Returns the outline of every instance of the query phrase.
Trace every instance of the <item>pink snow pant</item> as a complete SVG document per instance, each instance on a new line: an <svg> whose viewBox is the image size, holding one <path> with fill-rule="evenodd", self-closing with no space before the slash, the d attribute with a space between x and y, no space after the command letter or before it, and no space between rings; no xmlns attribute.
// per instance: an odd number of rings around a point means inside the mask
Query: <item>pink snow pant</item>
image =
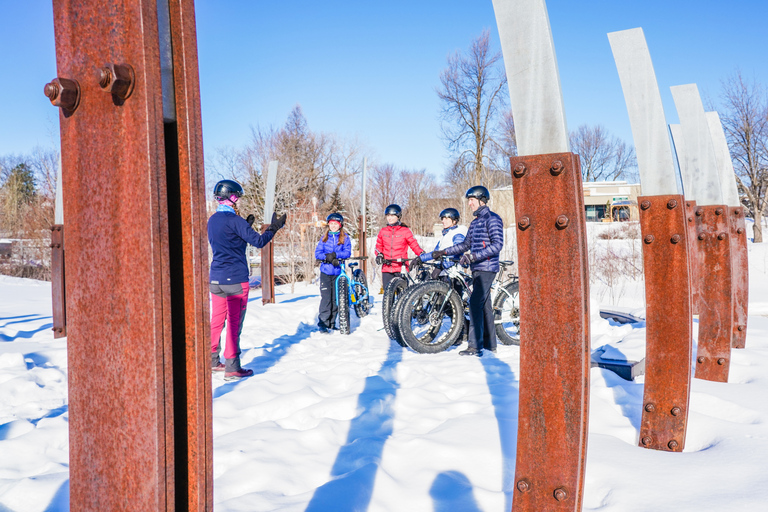
<svg viewBox="0 0 768 512"><path fill-rule="evenodd" d="M212 304L211 323L211 346L212 360L217 359L220 352L220 337L226 323L227 337L224 352L225 359L234 359L239 357L240 352L239 339L248 302L249 284L245 282L231 285L210 284Z"/></svg>

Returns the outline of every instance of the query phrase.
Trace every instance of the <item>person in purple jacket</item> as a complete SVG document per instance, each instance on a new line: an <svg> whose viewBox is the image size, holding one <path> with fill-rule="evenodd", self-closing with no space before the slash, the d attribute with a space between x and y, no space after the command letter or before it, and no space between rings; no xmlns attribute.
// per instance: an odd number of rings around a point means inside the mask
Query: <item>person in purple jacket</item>
<svg viewBox="0 0 768 512"><path fill-rule="evenodd" d="M497 344L492 303L490 296L491 286L499 269L499 254L503 247L503 223L500 216L490 210L486 203L490 200L490 193L485 186L474 186L467 190L465 197L468 201L468 205L475 218L470 224L465 239L460 243L432 252L432 259L438 259L445 255L461 255L460 264L469 265L472 271L472 279L473 287L469 302L470 314L470 330L467 349L458 353L464 356L469 355L482 356L483 347L495 353Z"/></svg>
<svg viewBox="0 0 768 512"><path fill-rule="evenodd" d="M213 371L225 371L224 380L234 380L253 375L253 370L241 368L239 339L248 301L249 283L249 270L246 254L246 248L248 244L258 248L264 247L285 224L286 214L279 217L273 213L271 224L263 234L258 233L251 227L256 217L250 214L246 220L239 216L236 207L236 203L243 193L241 185L233 180L223 180L218 182L214 188L214 196L219 204L216 212L208 219L208 237L212 250L213 256L210 268L211 314L211 363ZM227 338L224 350L225 363L221 363L220 358L221 345L219 339L226 323L227 329Z"/></svg>
<svg viewBox="0 0 768 512"><path fill-rule="evenodd" d="M321 297L318 320L318 326L321 332L327 333L335 328L335 322L338 311L338 305L336 301L335 281L340 272L340 265L339 260L346 259L351 256L351 243L350 236L343 230L343 216L338 213L331 213L326 219L328 226L317 245L315 252L315 258L320 261L320 291Z"/></svg>

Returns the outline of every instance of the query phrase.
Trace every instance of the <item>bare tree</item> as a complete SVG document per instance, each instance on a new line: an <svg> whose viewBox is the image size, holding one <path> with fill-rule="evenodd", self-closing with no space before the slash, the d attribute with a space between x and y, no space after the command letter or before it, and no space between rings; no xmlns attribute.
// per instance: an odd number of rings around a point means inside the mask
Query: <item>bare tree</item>
<svg viewBox="0 0 768 512"><path fill-rule="evenodd" d="M510 179L507 172L509 151L509 135L503 132L514 124L504 124L504 116L509 115L506 105L506 91L507 81L500 52L492 53L489 30L485 30L479 37L472 41L468 53L456 53L448 57L448 66L440 75L441 84L437 92L442 104L441 114L443 135L449 150L454 156L454 163L448 171L448 181L459 187L471 183L492 186Z"/></svg>
<svg viewBox="0 0 768 512"><path fill-rule="evenodd" d="M400 176L400 181L403 185L405 192L403 199L404 214L413 233L421 235L430 235L434 224L439 220L438 215L441 208L438 202L443 193L433 177L424 170L418 171L401 171Z"/></svg>
<svg viewBox="0 0 768 512"><path fill-rule="evenodd" d="M18 156L12 155L0 157L0 236L6 236L17 239L12 260L0 266L0 271L13 275L38 279L50 279L50 228L54 221L54 202L58 161L58 151L35 148L31 154Z"/></svg>
<svg viewBox="0 0 768 512"><path fill-rule="evenodd" d="M762 242L762 220L767 208L766 195L768 188L768 99L765 88L754 80L749 83L738 71L722 82L721 98L724 104L724 110L721 116L736 174L736 180L743 195L742 201L754 219L753 233L755 242Z"/></svg>
<svg viewBox="0 0 768 512"><path fill-rule="evenodd" d="M599 125L592 127L582 124L578 129L570 134L570 143L572 151L580 156L583 181L587 182L615 180L621 178L626 178L630 179L635 177L637 166L634 149L618 138L611 136L605 128Z"/></svg>
<svg viewBox="0 0 768 512"><path fill-rule="evenodd" d="M397 203L403 197L404 187L402 182L399 178L399 171L391 164L383 164L372 167L369 178L369 194L370 207L378 218L383 218L384 209L390 204Z"/></svg>

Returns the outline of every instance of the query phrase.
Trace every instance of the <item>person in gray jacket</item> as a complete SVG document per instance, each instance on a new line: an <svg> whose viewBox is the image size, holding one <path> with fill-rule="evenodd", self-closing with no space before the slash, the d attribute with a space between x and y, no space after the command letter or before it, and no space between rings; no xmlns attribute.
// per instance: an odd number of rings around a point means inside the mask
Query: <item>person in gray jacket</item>
<svg viewBox="0 0 768 512"><path fill-rule="evenodd" d="M483 347L495 353L497 344L492 304L490 295L492 282L499 270L499 255L503 247L503 223L499 215L491 211L487 205L491 195L485 186L474 186L467 190L465 197L468 201L469 208L473 211L474 218L469 226L467 235L463 242L443 249L432 252L432 258L436 259L446 255L461 255L460 264L471 267L473 279L473 288L469 303L470 311L470 330L467 349L460 351L459 355L471 355L482 356Z"/></svg>

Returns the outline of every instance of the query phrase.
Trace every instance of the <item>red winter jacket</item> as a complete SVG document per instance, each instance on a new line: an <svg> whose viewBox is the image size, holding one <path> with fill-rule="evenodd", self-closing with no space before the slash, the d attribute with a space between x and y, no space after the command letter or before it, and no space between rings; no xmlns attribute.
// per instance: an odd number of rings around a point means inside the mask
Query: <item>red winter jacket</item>
<svg viewBox="0 0 768 512"><path fill-rule="evenodd" d="M405 225L399 223L394 225L388 225L382 228L378 235L376 245L376 254L382 254L385 259L389 259L408 258L408 246L412 249L417 257L424 252L419 245L410 229ZM400 272L402 263L395 262L390 265L382 265L382 271L387 273Z"/></svg>

